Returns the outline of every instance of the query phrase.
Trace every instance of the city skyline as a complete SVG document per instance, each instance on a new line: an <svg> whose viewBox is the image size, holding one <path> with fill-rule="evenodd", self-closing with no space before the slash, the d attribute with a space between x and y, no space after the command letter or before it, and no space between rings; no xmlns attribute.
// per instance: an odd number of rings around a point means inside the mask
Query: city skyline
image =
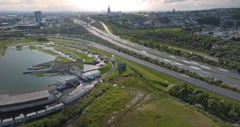
<svg viewBox="0 0 240 127"><path fill-rule="evenodd" d="M223 8L229 8L233 7L234 8L239 7L240 3L240 1L236 0L210 0L212 1L204 0L133 0L129 1L125 0L117 0L113 1L109 0L102 1L100 2L96 0L88 0L87 2L83 0L58 0L57 2L54 0L11 0L7 1L3 0L0 0L0 5L1 11L33 11L37 10L48 11L61 11L65 10L66 11L106 11L106 10L109 4L110 5L112 10L115 11L168 11L173 9L180 10L200 10L204 9Z"/></svg>

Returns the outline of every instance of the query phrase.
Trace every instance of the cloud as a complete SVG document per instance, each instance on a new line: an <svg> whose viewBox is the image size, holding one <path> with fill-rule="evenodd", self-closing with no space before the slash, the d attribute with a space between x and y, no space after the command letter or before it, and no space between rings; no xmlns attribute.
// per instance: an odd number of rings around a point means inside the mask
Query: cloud
<svg viewBox="0 0 240 127"><path fill-rule="evenodd" d="M81 10L82 11L88 10L86 11L93 11L106 10L106 7L110 4L113 9L111 10L122 11L130 11L134 10L134 11L138 10L142 11L143 10L171 10L174 8L178 10L191 10L208 9L212 8L231 7L239 7L240 3L240 0L106 0L102 1L98 0L0 0L0 9L3 10L17 10L32 11L36 10L49 11L59 11L64 10L77 11Z"/></svg>
<svg viewBox="0 0 240 127"><path fill-rule="evenodd" d="M165 0L162 2L166 3L170 3L177 2L189 1L187 0Z"/></svg>

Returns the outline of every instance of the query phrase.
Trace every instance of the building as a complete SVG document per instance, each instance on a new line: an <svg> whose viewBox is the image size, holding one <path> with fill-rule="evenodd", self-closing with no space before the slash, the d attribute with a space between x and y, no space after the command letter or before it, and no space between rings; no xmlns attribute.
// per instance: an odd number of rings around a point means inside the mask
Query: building
<svg viewBox="0 0 240 127"><path fill-rule="evenodd" d="M92 85L80 86L78 87L72 91L72 92L61 98L61 101L65 104L70 104L76 101L82 97L90 91L95 85L96 84L90 84Z"/></svg>
<svg viewBox="0 0 240 127"><path fill-rule="evenodd" d="M95 79L100 77L101 76L101 72L98 70L92 70L94 71L90 71L82 74L82 79L86 81L91 81Z"/></svg>
<svg viewBox="0 0 240 127"><path fill-rule="evenodd" d="M26 25L17 25L15 28L19 30L27 30L40 29L40 28L39 24L30 24Z"/></svg>
<svg viewBox="0 0 240 127"><path fill-rule="evenodd" d="M37 106L42 105L48 104L53 102L58 98L56 98L52 95L49 94L48 90L44 90L42 91L41 91L30 93L15 95L10 95L6 94L4 95L0 95L0 112L6 112L19 110L23 109Z"/></svg>
<svg viewBox="0 0 240 127"><path fill-rule="evenodd" d="M77 76L71 75L67 76L64 77L64 78L57 80L57 86L58 84L57 89L64 89L70 86L71 84L76 83L79 81Z"/></svg>
<svg viewBox="0 0 240 127"><path fill-rule="evenodd" d="M121 11L115 12L111 12L110 6L108 6L107 13L107 17L110 18L120 18L122 15Z"/></svg>
<svg viewBox="0 0 240 127"><path fill-rule="evenodd" d="M42 21L42 12L40 11L36 11L35 13L34 11L35 19L36 23L41 23Z"/></svg>

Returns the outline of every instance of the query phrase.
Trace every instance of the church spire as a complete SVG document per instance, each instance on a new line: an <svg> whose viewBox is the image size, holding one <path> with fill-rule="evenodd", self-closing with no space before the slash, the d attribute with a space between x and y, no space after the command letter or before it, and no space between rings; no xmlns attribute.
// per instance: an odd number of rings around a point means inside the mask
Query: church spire
<svg viewBox="0 0 240 127"><path fill-rule="evenodd" d="M107 11L108 13L111 12L110 7L110 5L108 5L108 10Z"/></svg>

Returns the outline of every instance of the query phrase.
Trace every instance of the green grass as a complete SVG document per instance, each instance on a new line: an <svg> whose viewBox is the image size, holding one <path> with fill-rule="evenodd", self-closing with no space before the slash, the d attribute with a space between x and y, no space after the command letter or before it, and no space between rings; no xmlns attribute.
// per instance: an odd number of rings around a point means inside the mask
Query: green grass
<svg viewBox="0 0 240 127"><path fill-rule="evenodd" d="M159 82L163 82L167 81L169 85L170 84L175 84L181 82L181 81L177 79L167 75L163 73L161 73L147 67L136 63L125 59L120 57L116 57L118 56L115 57L117 61L122 61L120 62L126 63L127 67L131 68L137 71L143 75L143 77L149 80L157 81ZM112 74L104 78L107 79L114 78L119 76L119 74L117 70L115 70ZM109 57L111 57L111 54L100 50L95 48L92 48L91 46L90 50L93 51L99 52L104 54ZM157 84L153 84L153 86L163 91L167 92L168 90L168 88L163 87ZM127 70L129 70L128 68Z"/></svg>
<svg viewBox="0 0 240 127"><path fill-rule="evenodd" d="M121 77L125 74L128 74L129 75L134 73L131 69L127 67L126 69L119 70L117 69L111 74L105 77L104 79L109 79L114 78Z"/></svg>
<svg viewBox="0 0 240 127"><path fill-rule="evenodd" d="M112 66L112 65L109 61L108 64L105 66L98 69L101 73L102 74L104 74L111 70Z"/></svg>
<svg viewBox="0 0 240 127"><path fill-rule="evenodd" d="M49 120L56 119L60 117L61 115L61 113L56 113L54 114L49 116L35 121L28 123L22 125L21 127L33 127L37 125L39 126L39 124L43 124L45 122L43 121Z"/></svg>
<svg viewBox="0 0 240 127"><path fill-rule="evenodd" d="M107 122L109 118L113 115L114 115L113 112L120 112L126 109L126 105L130 103L130 102L134 97L128 88L124 89L118 86L114 87L113 87L110 89L91 106L80 118L80 119L76 124L76 126L91 126L102 127L107 125ZM127 86L127 85L132 83L131 80L124 80L128 83L123 83L123 85Z"/></svg>
<svg viewBox="0 0 240 127"><path fill-rule="evenodd" d="M44 73L36 73L35 75L39 77L43 77L44 75Z"/></svg>
<svg viewBox="0 0 240 127"><path fill-rule="evenodd" d="M89 63L93 63L94 62L94 58L92 57L88 57L86 54L77 52L76 50L71 49L60 46L56 47L56 50L58 50L67 54L71 54L71 56L75 59L84 59L85 61L85 62Z"/></svg>
<svg viewBox="0 0 240 127"><path fill-rule="evenodd" d="M3 47L7 47L13 45L27 43L33 42L33 40L24 38L25 39L13 40L6 40L0 41L0 51L2 56L4 56L6 51L6 48ZM22 48L17 49L19 50Z"/></svg>
<svg viewBox="0 0 240 127"><path fill-rule="evenodd" d="M76 46L76 43L81 44L85 44L85 43L78 41L68 40L64 39L52 38L46 38L50 41L58 44L68 45L66 46L72 46L78 48L82 49L81 48L80 46Z"/></svg>
<svg viewBox="0 0 240 127"><path fill-rule="evenodd" d="M219 123L215 122L199 111L195 108L187 105L178 101L174 98L168 95L162 93L156 92L151 92L151 94L144 99L142 98L149 94L148 88L147 90L148 85L141 81L141 79L132 77L128 77L127 79L119 79L112 81L119 85L110 89L91 106L80 118L75 125L77 127L81 126L85 127L90 126L94 127L111 126L108 122L111 117L115 117L112 122L113 125L117 127L157 127L161 126L166 127L174 127L178 126L185 127L195 126L211 127L219 127L220 125L225 126L226 124ZM136 97L138 92L141 92L144 96L136 101L131 101ZM121 88L122 85L125 88Z"/></svg>
<svg viewBox="0 0 240 127"><path fill-rule="evenodd" d="M30 45L29 44L29 49L32 50L36 50L38 48L36 46Z"/></svg>
<svg viewBox="0 0 240 127"><path fill-rule="evenodd" d="M166 96L161 94L157 95L155 95L151 94L150 99L142 101L137 107L132 110L120 120L118 121L117 126L118 127L133 127L131 126L142 127L219 127L220 125L221 124L215 122L200 112L196 111L198 109L190 108L183 103L179 102L171 97Z"/></svg>
<svg viewBox="0 0 240 127"><path fill-rule="evenodd" d="M23 46L24 45L17 45L16 48L17 51L21 51Z"/></svg>
<svg viewBox="0 0 240 127"><path fill-rule="evenodd" d="M72 61L64 57L58 57L54 60L57 62L62 62L65 63L70 62Z"/></svg>

